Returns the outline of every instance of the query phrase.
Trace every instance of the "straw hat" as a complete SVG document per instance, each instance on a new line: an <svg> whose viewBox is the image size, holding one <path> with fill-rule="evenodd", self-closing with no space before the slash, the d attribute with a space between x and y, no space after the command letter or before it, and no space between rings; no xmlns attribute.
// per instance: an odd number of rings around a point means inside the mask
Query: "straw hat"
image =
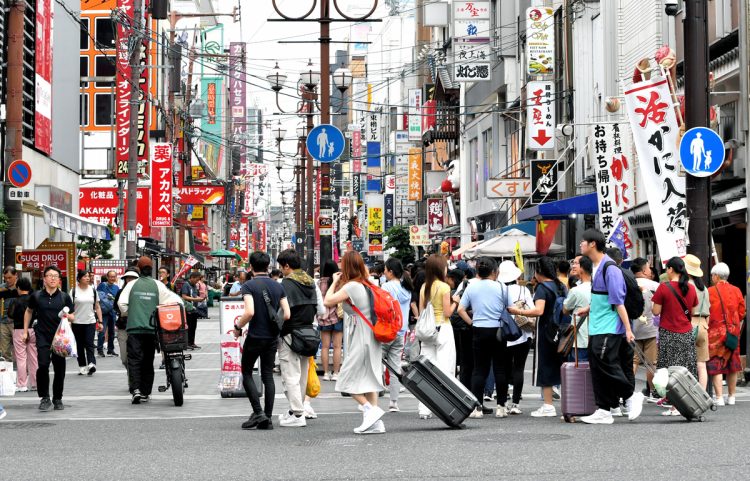
<svg viewBox="0 0 750 481"><path fill-rule="evenodd" d="M703 272L701 268L701 262L695 255L689 254L683 258L686 267L686 271L690 276L697 277L703 277Z"/></svg>
<svg viewBox="0 0 750 481"><path fill-rule="evenodd" d="M503 283L507 283L515 281L521 276L522 272L515 264L513 261L507 260L501 263L499 267L498 281Z"/></svg>

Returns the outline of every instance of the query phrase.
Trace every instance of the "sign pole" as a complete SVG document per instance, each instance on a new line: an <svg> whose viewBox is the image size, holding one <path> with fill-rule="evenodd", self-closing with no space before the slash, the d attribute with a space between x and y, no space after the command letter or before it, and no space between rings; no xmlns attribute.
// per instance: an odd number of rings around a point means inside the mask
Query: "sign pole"
<svg viewBox="0 0 750 481"><path fill-rule="evenodd" d="M709 126L708 115L708 70L707 15L707 0L685 0L685 32L684 43L685 51L693 53L685 58L686 129ZM706 279L710 271L711 236L710 193L710 177L696 177L689 174L686 178L686 199L689 222L688 231L689 241L688 252L697 256L701 261Z"/></svg>
<svg viewBox="0 0 750 481"><path fill-rule="evenodd" d="M134 0L134 17L130 47L130 60L131 70L130 81L131 85L130 106L130 120L129 137L127 190L128 200L128 213L126 239L126 254L128 259L136 258L137 238L137 220L136 216L137 202L138 160L138 115L140 99L140 72L139 59L141 51L140 45L141 39L141 30L143 25L142 0Z"/></svg>

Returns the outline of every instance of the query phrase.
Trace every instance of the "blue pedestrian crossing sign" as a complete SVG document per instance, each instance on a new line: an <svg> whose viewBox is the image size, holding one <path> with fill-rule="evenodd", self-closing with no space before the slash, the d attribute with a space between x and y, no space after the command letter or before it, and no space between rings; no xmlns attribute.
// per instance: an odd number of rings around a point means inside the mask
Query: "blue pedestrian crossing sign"
<svg viewBox="0 0 750 481"><path fill-rule="evenodd" d="M313 128L309 133L306 141L306 145L309 153L314 159L324 163L333 162L341 156L345 147L345 139L343 133L336 127L330 124L322 124Z"/></svg>
<svg viewBox="0 0 750 481"><path fill-rule="evenodd" d="M724 143L718 134L709 128L703 127L696 127L688 130L683 136L680 143L680 161L686 172L695 177L708 177L719 171L725 159Z"/></svg>

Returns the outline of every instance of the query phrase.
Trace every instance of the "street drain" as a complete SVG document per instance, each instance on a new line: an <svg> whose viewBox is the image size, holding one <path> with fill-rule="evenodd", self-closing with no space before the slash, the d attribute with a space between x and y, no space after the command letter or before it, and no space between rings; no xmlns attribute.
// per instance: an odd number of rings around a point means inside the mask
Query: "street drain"
<svg viewBox="0 0 750 481"><path fill-rule="evenodd" d="M317 439L305 440L295 445L298 446L303 447L326 446L339 446L354 445L359 443L363 440L360 438L335 438L331 439Z"/></svg>
<svg viewBox="0 0 750 481"><path fill-rule="evenodd" d="M466 436L461 438L461 441L470 442L477 442L506 443L553 442L571 439L573 436L562 434L543 434L521 433L511 433L504 435L480 435Z"/></svg>
<svg viewBox="0 0 750 481"><path fill-rule="evenodd" d="M51 427L55 425L55 423L47 422L21 422L5 421L0 424L0 429L25 429L44 428Z"/></svg>

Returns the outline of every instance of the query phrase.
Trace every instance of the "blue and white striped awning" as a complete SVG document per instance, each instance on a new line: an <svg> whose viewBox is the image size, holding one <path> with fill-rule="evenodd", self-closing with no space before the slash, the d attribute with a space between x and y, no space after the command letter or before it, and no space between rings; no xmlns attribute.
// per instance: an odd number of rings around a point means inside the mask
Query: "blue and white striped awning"
<svg viewBox="0 0 750 481"><path fill-rule="evenodd" d="M110 232L107 225L84 218L38 202L39 207L43 212L45 222L50 226L80 236L92 238L100 240L111 240Z"/></svg>

